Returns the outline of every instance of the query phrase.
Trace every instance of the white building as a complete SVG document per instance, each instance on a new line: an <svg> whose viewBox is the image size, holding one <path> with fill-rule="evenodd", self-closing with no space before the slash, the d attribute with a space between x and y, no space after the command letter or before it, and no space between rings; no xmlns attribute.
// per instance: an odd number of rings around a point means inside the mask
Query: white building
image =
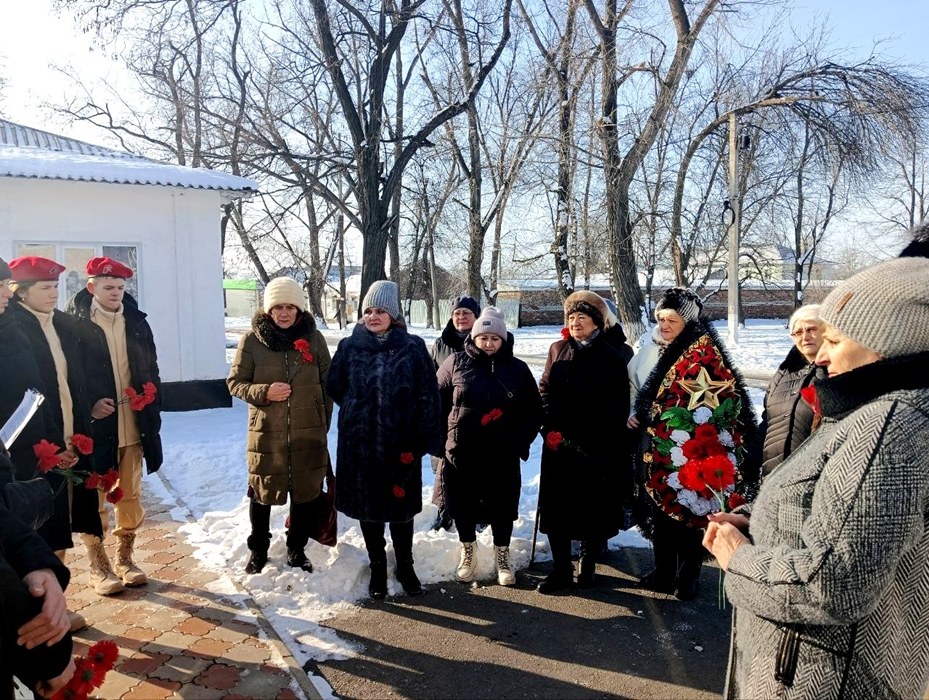
<svg viewBox="0 0 929 700"><path fill-rule="evenodd" d="M257 182L219 172L169 164L85 143L0 120L0 257L7 260L25 255L37 255L54 259L67 267L60 289L59 308L86 283L85 264L90 258L103 255L119 260L137 271L128 287L146 313L155 336L166 408L175 410L232 405L224 382L226 374L220 226L222 204L257 192Z"/></svg>

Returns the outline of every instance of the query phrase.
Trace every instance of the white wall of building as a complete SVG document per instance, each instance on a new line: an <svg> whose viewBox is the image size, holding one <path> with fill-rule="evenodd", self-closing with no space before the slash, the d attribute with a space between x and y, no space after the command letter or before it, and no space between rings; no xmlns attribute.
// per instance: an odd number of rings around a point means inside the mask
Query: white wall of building
<svg viewBox="0 0 929 700"><path fill-rule="evenodd" d="M17 256L20 244L35 243L73 246L134 245L138 248L139 306L146 312L155 336L163 382L224 378L227 372L224 343L224 317L220 239L220 193L214 190L0 177L0 256L7 260Z"/></svg>

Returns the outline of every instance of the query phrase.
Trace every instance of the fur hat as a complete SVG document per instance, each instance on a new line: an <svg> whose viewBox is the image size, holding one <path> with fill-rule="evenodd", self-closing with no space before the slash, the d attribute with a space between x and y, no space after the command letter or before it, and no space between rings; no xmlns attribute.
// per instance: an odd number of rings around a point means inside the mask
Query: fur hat
<svg viewBox="0 0 929 700"><path fill-rule="evenodd" d="M504 315L502 311L494 307L486 307L476 321L471 330L471 336L472 340L478 336L484 334L495 334L505 341L507 337L507 332Z"/></svg>
<svg viewBox="0 0 929 700"><path fill-rule="evenodd" d="M922 257L929 258L929 219L928 219L913 229L913 240L904 248L899 257Z"/></svg>
<svg viewBox="0 0 929 700"><path fill-rule="evenodd" d="M600 331L604 329L606 320L609 315L609 310L603 298L592 292L584 290L578 290L568 296L564 304L564 323L568 325L568 317L573 313L580 312L589 316Z"/></svg>
<svg viewBox="0 0 929 700"><path fill-rule="evenodd" d="M690 288L674 287L666 291L655 307L655 318L658 319L658 315L661 311L668 310L676 312L686 322L696 321L702 313L703 305L698 296Z"/></svg>
<svg viewBox="0 0 929 700"><path fill-rule="evenodd" d="M269 313L274 306L286 304L295 306L302 312L306 310L306 296L303 289L294 279L287 277L280 277L270 280L264 290L263 305L265 313Z"/></svg>
<svg viewBox="0 0 929 700"><path fill-rule="evenodd" d="M462 295L455 298L452 303L451 309L451 313L460 308L464 308L472 311L476 317L481 315L481 305L473 298L466 295Z"/></svg>
<svg viewBox="0 0 929 700"><path fill-rule="evenodd" d="M380 308L388 312L392 319L396 320L400 318L400 310L398 300L398 287L395 282L387 280L378 280L373 283L368 290L364 298L361 309L363 311L370 308Z"/></svg>
<svg viewBox="0 0 929 700"><path fill-rule="evenodd" d="M12 279L12 273L10 268L6 262L0 257L0 280L8 280Z"/></svg>
<svg viewBox="0 0 929 700"><path fill-rule="evenodd" d="M822 303L820 313L822 319L853 340L887 358L910 355L929 351L929 259L921 257L909 257L888 260L873 266L838 284Z"/></svg>

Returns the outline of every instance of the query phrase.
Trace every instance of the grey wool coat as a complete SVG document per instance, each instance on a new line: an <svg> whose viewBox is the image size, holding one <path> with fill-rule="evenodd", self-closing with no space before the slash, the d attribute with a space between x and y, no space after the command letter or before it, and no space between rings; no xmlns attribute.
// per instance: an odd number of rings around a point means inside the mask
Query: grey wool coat
<svg viewBox="0 0 929 700"><path fill-rule="evenodd" d="M929 353L872 363L816 384L823 417L822 426L766 480L750 511L751 545L740 546L731 556L725 586L735 610L727 696L734 698L859 698L863 699L923 698L929 676L929 383Z"/></svg>
<svg viewBox="0 0 929 700"><path fill-rule="evenodd" d="M249 423L246 447L250 494L259 502L266 505L284 505L289 497L297 504L313 501L319 496L329 460L327 437L332 411L332 402L326 398L325 389L330 363L328 348L312 317L305 312L289 329L279 329L267 314L259 312L253 319L251 332L245 334L240 341L227 383L231 394L249 404ZM267 401L269 386L275 382L289 383L293 391L287 401ZM298 340L307 340L313 361L307 363L293 345Z"/></svg>
<svg viewBox="0 0 929 700"><path fill-rule="evenodd" d="M433 361L422 339L397 326L382 341L358 322L350 336L341 340L332 361L327 386L328 395L339 405L338 428L336 509L351 518L375 522L408 522L422 510L422 457L426 454L442 454L439 393Z"/></svg>

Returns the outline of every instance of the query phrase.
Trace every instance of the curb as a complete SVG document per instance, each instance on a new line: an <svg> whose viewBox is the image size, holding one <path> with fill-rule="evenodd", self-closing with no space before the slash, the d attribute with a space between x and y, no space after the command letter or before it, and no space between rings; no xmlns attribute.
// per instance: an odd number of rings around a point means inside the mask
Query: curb
<svg viewBox="0 0 929 700"><path fill-rule="evenodd" d="M315 685L311 677L297 661L269 621L246 587L226 572L226 577L231 581L235 588L244 598L245 604L256 617L261 628L267 636L270 644L285 662L291 675L309 700L320 700L324 697L319 689ZM197 523L196 519L184 500L173 487L167 477L158 470L156 474L175 501L178 507L182 508L186 513L188 523Z"/></svg>

